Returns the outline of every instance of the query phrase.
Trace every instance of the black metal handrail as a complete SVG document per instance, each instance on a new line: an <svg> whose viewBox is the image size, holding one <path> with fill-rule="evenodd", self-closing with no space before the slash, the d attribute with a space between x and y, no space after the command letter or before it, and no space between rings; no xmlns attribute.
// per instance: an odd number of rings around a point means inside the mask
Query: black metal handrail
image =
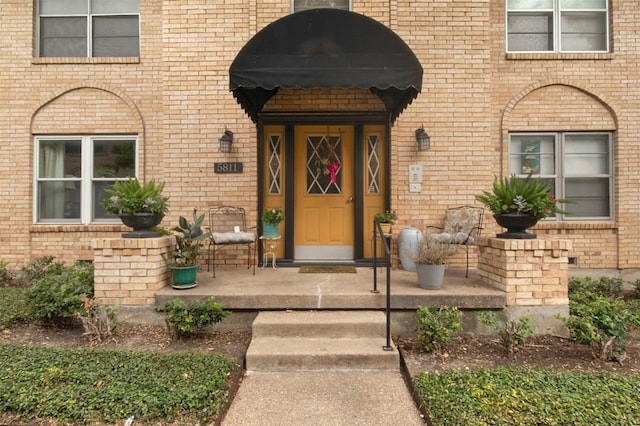
<svg viewBox="0 0 640 426"><path fill-rule="evenodd" d="M386 275L386 344L383 348L383 350L388 351L394 350L391 344L391 322L390 311L391 293L390 282L391 260L391 254L388 242L378 220L374 218L373 229L373 286L372 293L379 293L377 286L377 240L379 235L380 240L382 241L385 253Z"/></svg>

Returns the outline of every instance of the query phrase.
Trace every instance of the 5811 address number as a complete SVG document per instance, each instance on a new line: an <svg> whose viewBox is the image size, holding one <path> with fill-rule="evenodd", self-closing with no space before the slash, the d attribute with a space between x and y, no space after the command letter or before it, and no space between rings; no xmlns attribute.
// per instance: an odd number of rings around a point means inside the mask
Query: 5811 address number
<svg viewBox="0 0 640 426"><path fill-rule="evenodd" d="M214 173L243 173L243 163L239 162L223 162L221 163L214 163Z"/></svg>

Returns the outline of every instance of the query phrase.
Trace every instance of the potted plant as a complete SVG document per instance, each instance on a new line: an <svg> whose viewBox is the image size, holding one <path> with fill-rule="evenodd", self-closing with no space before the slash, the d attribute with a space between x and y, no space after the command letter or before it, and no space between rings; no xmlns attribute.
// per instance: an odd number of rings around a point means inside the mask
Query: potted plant
<svg viewBox="0 0 640 426"><path fill-rule="evenodd" d="M151 180L142 185L137 178L130 178L127 180L117 181L109 188L104 189L110 196L102 201L102 205L107 212L118 215L125 225L131 227L134 231L121 235L126 238L143 238L156 237L160 234L150 229L161 222L168 209L168 197L162 195L165 183Z"/></svg>
<svg viewBox="0 0 640 426"><path fill-rule="evenodd" d="M179 225L171 229L176 233L176 249L173 254L174 263L168 266L173 274L173 287L177 289L183 289L192 288L197 285L196 276L200 265L197 260L200 250L205 241L212 236L209 232L203 233L201 227L205 217L204 214L197 216L197 209L193 210L193 223L189 223L185 217L180 216L179 221Z"/></svg>
<svg viewBox="0 0 640 426"><path fill-rule="evenodd" d="M381 226L383 233L387 235L391 233L391 225L395 224L396 217L396 213L388 210L384 212L380 212L375 214L375 219L377 219Z"/></svg>
<svg viewBox="0 0 640 426"><path fill-rule="evenodd" d="M507 232L498 234L497 238L532 239L536 238L535 234L527 233L526 229L533 226L541 219L557 213L567 213L559 208L559 203L567 203L569 200L558 199L552 194L550 185L538 178L532 178L531 174L524 178L514 174L509 177L494 178L492 191L483 191L481 195L476 195L476 199L486 205L493 214L496 221L500 226L507 228Z"/></svg>
<svg viewBox="0 0 640 426"><path fill-rule="evenodd" d="M263 230L263 238L277 238L279 235L279 224L286 219L283 210L278 207L266 209L262 216Z"/></svg>
<svg viewBox="0 0 640 426"><path fill-rule="evenodd" d="M419 242L417 253L412 259L415 264L419 285L422 289L436 290L441 288L445 271L445 263L446 259L455 253L460 245L441 242L436 236L427 233Z"/></svg>

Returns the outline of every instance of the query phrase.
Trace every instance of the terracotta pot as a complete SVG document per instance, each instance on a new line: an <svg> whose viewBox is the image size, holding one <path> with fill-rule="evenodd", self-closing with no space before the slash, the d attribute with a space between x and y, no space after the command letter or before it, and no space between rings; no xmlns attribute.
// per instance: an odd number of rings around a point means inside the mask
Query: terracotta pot
<svg viewBox="0 0 640 426"><path fill-rule="evenodd" d="M537 235L526 232L527 229L533 226L539 221L537 217L527 214L519 214L505 213L507 214L495 215L494 217L497 223L502 227L507 229L508 232L497 234L497 238L512 239L535 239Z"/></svg>

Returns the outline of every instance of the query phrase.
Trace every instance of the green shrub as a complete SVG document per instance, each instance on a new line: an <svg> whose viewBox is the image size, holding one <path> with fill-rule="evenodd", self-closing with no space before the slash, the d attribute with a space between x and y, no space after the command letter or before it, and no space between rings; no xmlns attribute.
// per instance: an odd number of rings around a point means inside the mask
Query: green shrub
<svg viewBox="0 0 640 426"><path fill-rule="evenodd" d="M70 267L59 267L57 263L50 267L44 268L45 272L34 280L27 293L27 306L30 317L34 319L55 322L63 322L73 317L76 311L85 314L82 299L93 297L93 265L87 262L78 262Z"/></svg>
<svg viewBox="0 0 640 426"><path fill-rule="evenodd" d="M424 346L425 350L432 351L438 355L442 355L444 347L451 337L454 332L458 331L462 328L461 315L457 307L450 307L435 305L427 307L420 306L417 311L417 338Z"/></svg>
<svg viewBox="0 0 640 426"><path fill-rule="evenodd" d="M0 284L4 284L12 279L12 275L10 271L7 268L7 264L4 260L0 260Z"/></svg>
<svg viewBox="0 0 640 426"><path fill-rule="evenodd" d="M569 304L570 314L568 318L559 317L568 328L572 338L580 343L590 345L595 357L602 360L624 360L626 349L625 344L630 328L638 323L638 314L634 312L631 304L626 303L621 299L623 294L623 281L618 279L602 278L596 281L590 278L571 278L569 285Z"/></svg>
<svg viewBox="0 0 640 426"><path fill-rule="evenodd" d="M617 299L623 297L624 287L624 281L618 278L601 277L597 280L589 277L571 277L569 280L569 296L572 297L586 298L599 296Z"/></svg>
<svg viewBox="0 0 640 426"><path fill-rule="evenodd" d="M518 346L524 345L527 338L534 335L534 333L530 326L530 320L527 316L522 317L517 321L513 320L509 320L502 324L498 318L497 314L493 312L484 311L479 313L481 323L487 325L494 327L498 332L502 344L509 359L514 359L516 350Z"/></svg>
<svg viewBox="0 0 640 426"><path fill-rule="evenodd" d="M30 346L0 345L0 413L13 413L15 424L52 424L49 419L55 419L55 424L120 424L131 415L135 417L135 424L213 424L213 418L228 401L228 379L233 370L234 360L208 353L187 352L168 354L107 350L78 350Z"/></svg>
<svg viewBox="0 0 640 426"><path fill-rule="evenodd" d="M637 397L637 391L640 387L640 374L619 374L607 372L562 372L549 369L538 370L509 367L492 370L484 368L437 373L421 374L415 377L414 384L422 406L426 407L434 425L466 426L471 425L508 425L513 426L546 425L573 425L577 426L606 425L640 425L640 401Z"/></svg>
<svg viewBox="0 0 640 426"><path fill-rule="evenodd" d="M45 256L29 262L22 268L19 274L19 279L29 282L32 282L48 275L54 275L62 273L64 266L64 262L56 261L54 256Z"/></svg>
<svg viewBox="0 0 640 426"><path fill-rule="evenodd" d="M215 298L211 296L205 299L197 299L186 302L179 297L167 302L162 306L155 309L164 314L168 327L174 329L178 335L187 335L211 326L221 321L232 312L224 310L222 304L215 302Z"/></svg>
<svg viewBox="0 0 640 426"><path fill-rule="evenodd" d="M28 313L26 309L26 296L27 290L23 288L17 288L9 287L7 288L0 288L0 328L4 328L14 323L25 321L28 317Z"/></svg>

